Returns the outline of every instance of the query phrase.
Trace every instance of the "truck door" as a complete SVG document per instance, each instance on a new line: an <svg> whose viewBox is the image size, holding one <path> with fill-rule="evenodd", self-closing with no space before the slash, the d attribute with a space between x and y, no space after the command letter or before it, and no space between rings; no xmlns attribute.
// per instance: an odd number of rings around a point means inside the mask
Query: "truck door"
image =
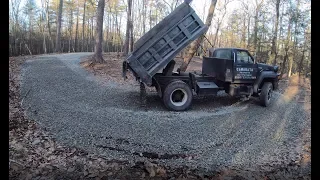
<svg viewBox="0 0 320 180"><path fill-rule="evenodd" d="M254 82L257 77L257 70L258 72L257 64L255 64L253 59L249 52L245 50L241 50L237 49L236 51L235 49L235 54L234 61L235 59L234 74L234 83L250 83Z"/></svg>

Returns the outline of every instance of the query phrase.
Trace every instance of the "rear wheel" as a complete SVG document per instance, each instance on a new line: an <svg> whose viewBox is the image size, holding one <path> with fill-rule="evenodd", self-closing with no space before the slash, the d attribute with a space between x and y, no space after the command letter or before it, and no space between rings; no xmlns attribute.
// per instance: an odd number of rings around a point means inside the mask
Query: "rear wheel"
<svg viewBox="0 0 320 180"><path fill-rule="evenodd" d="M184 82L180 80L177 80L172 82L167 85L163 94L163 101L166 107L171 110L178 111L182 111L187 109L191 106L192 100L192 91L189 85Z"/></svg>
<svg viewBox="0 0 320 180"><path fill-rule="evenodd" d="M261 105L266 107L269 106L269 105L271 101L273 90L273 86L271 82L265 82L262 87L262 89L260 95L260 101Z"/></svg>

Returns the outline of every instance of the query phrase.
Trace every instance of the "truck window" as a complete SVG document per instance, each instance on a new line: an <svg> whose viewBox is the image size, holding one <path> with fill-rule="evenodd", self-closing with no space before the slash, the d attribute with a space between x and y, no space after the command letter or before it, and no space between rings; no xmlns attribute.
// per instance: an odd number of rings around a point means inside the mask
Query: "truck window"
<svg viewBox="0 0 320 180"><path fill-rule="evenodd" d="M213 57L217 58L228 59L232 59L232 51L229 49L217 49L219 50L215 50L213 54Z"/></svg>
<svg viewBox="0 0 320 180"><path fill-rule="evenodd" d="M251 57L248 53L249 52L245 51L237 50L237 63L254 63L252 58Z"/></svg>

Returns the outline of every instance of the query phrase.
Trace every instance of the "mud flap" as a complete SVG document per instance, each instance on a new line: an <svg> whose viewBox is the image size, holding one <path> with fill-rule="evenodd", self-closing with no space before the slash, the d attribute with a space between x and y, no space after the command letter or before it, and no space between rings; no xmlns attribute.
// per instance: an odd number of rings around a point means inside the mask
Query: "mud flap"
<svg viewBox="0 0 320 180"><path fill-rule="evenodd" d="M142 82L140 82L140 106L142 107L146 107L146 91L145 84Z"/></svg>
<svg viewBox="0 0 320 180"><path fill-rule="evenodd" d="M127 62L125 61L123 61L122 70L122 76L124 79L125 81L127 78L126 74L128 67Z"/></svg>

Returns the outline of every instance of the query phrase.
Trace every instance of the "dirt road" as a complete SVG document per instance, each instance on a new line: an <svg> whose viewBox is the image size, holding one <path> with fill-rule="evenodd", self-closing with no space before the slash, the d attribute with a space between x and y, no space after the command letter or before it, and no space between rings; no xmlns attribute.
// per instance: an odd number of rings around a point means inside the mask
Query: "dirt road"
<svg viewBox="0 0 320 180"><path fill-rule="evenodd" d="M309 98L301 88L292 89L282 94L274 93L274 103L268 108L261 107L256 99L244 102L240 102L223 94L215 98L196 97L191 110L186 112L170 112L165 109L155 93L148 93L148 108L144 109L139 106L139 87L110 81L107 82L88 72L79 65L80 58L91 54L89 53L72 53L68 54L39 56L26 62L23 67L21 94L26 94L23 105L27 111L29 117L37 121L51 132L58 141L70 146L74 146L103 155L108 158L115 159L127 160L133 163L147 158L151 158L158 163L173 166L187 165L195 168L212 169L230 166L254 169L264 165L285 165L300 162L304 151L303 146L306 141L310 142L311 118L308 103L304 98ZM306 162L301 170L310 173L310 162Z"/></svg>

